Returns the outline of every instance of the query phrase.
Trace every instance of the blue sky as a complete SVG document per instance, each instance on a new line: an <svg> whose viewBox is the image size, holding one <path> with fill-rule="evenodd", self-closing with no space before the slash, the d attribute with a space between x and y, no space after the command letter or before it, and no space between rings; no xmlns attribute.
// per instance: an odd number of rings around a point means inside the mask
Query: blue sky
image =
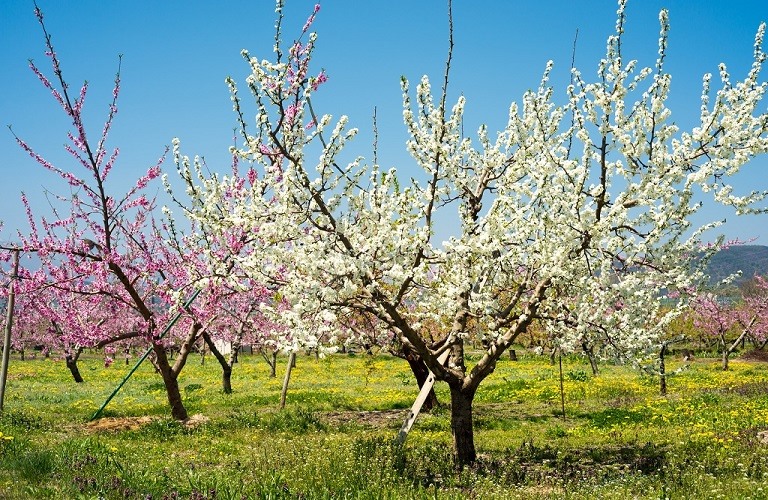
<svg viewBox="0 0 768 500"><path fill-rule="evenodd" d="M90 82L86 121L92 136L99 134L108 106L119 54L123 54L122 91L110 145L120 147L121 155L110 182L113 193L123 193L162 153L173 137L180 137L185 153L205 156L209 167L226 171L235 119L224 80L228 74L241 83L249 72L239 53L244 47L259 58L271 58L275 6L273 0L171 1L38 0L70 86L78 88L84 79ZM320 112L350 116L350 123L362 131L352 147L354 153L372 158L372 114L376 106L379 137L379 162L385 167L396 166L406 177L415 167L405 151L399 79L403 74L414 82L427 73L436 87L443 73L447 46L446 0L391 0L383 3L359 0L324 0L314 27L319 36L314 67L325 69L330 79L314 101ZM466 131L474 131L481 122L496 129L504 125L509 104L538 83L547 60L556 62L553 82L559 95L564 95L575 33L578 28L576 64L585 75L592 76L605 49L605 38L614 31L616 2L612 0L454 0L455 47L450 90L453 99L462 92L467 98ZM673 74L671 105L675 122L689 126L698 113L701 78L706 71L716 73L718 63L725 62L734 78L743 76L750 66L754 36L760 22L768 20L768 2L761 0L630 0L624 47L626 57L637 58L643 66L655 63L659 10L665 6L670 12L671 30L667 68ZM60 109L26 66L30 57L48 71L41 31L28 0L0 0L0 125L12 125L17 134L64 169L73 166L63 149L68 125ZM17 146L5 126L0 131L0 217L6 224L0 240L12 240L15 229L26 227L19 193L25 191L41 214L46 208L44 190L67 195L67 186L42 169ZM768 245L768 216L741 217L711 212L705 215L729 219L723 231L728 237L757 238L756 243ZM284 39L289 40L300 30L315 1L287 0ZM737 181L740 190L768 188L767 157L749 165ZM165 169L175 175L170 160Z"/></svg>

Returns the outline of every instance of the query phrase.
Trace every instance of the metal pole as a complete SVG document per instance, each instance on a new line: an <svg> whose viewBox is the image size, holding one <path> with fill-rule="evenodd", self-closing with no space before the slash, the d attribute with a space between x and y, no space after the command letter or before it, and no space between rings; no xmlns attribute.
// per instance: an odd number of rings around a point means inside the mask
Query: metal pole
<svg viewBox="0 0 768 500"><path fill-rule="evenodd" d="M99 409L93 414L89 421L92 421L99 417L108 404L132 375L149 355L153 349L151 346L139 359L137 362ZM184 305L182 309L174 317L164 329L158 338L158 340L164 337L182 316L184 310L185 310L190 306L200 293L202 289L197 289Z"/></svg>
<svg viewBox="0 0 768 500"><path fill-rule="evenodd" d="M9 287L4 338L2 358L2 364L0 368L0 414L3 410L4 400L11 346L11 335L13 319L13 313L15 302L15 297L14 282L18 276L19 256L19 250L14 250L13 265L13 269Z"/></svg>

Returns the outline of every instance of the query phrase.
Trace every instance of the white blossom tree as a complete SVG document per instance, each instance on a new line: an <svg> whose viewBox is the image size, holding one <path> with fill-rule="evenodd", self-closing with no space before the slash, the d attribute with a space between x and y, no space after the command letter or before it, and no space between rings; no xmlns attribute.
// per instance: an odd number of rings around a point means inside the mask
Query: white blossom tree
<svg viewBox="0 0 768 500"><path fill-rule="evenodd" d="M753 66L743 80L732 81L724 65L720 65L720 83L714 91L710 75L704 76L699 124L689 132L677 128L666 105L671 79L664 69L668 30L667 11L660 12L659 59L649 69L623 58L621 41L625 26L625 0L619 1L615 36L611 36L593 82L574 68L571 85L558 98L549 83L550 62L538 87L510 106L506 128L494 135L484 126L471 139L462 132L463 97L450 108L447 99L451 57L450 51L441 93L436 97L426 76L413 91L407 79L402 80L404 121L409 134L407 149L425 175L407 182L391 171L358 158L344 165L339 154L355 134L343 116L333 125L330 115L316 116L310 97L326 74L311 75L308 68L316 37L305 29L286 54L281 47L282 4L279 0L274 63L245 54L253 72L246 82L256 101L255 125L246 127L236 85L230 82L245 142L238 154L261 172L237 207L224 214L214 209L229 180L202 180L195 189L201 202L194 215L215 232L238 226L257 231L260 251L243 256L239 265L257 277L279 276L281 294L292 306L278 318L296 332L334 328L336 317L360 314L376 317L375 325L397 334L450 389L454 453L459 466L475 461L471 404L481 382L490 375L503 352L537 320L567 349L591 338L624 355L648 348L685 305L685 296L702 278L701 267L687 257L699 254L701 235L719 224L691 225L703 199L735 207L740 213L752 211L765 193L734 194L727 180L752 158L768 150L768 114L757 109L767 85L758 78L766 56L761 47L765 27L761 25L755 40ZM458 233L445 242L434 241L435 220L454 207L458 214ZM464 343L470 335L484 339L484 352L473 366L468 365ZM681 294L674 307L661 307L665 293ZM451 352L445 365L437 361L444 351Z"/></svg>

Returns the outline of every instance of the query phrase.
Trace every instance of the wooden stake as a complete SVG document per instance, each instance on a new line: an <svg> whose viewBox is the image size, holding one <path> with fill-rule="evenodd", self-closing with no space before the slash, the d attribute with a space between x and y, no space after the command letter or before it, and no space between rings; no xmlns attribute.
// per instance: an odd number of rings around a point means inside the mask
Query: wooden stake
<svg viewBox="0 0 768 500"><path fill-rule="evenodd" d="M280 404L279 408L282 410L285 406L287 391L291 373L292 369L295 365L296 353L294 351L290 353L287 366L282 389L281 393Z"/></svg>
<svg viewBox="0 0 768 500"><path fill-rule="evenodd" d="M422 387L401 428L396 439L396 443L403 446L408 434L414 423L435 382L435 375L430 371L428 376ZM446 349L438 358L438 363L442 365L448 358L450 350Z"/></svg>
<svg viewBox="0 0 768 500"><path fill-rule="evenodd" d="M15 304L15 297L14 282L17 278L19 262L19 250L14 250L13 265L13 269L9 289L6 316L6 321L2 357L2 364L0 367L0 414L3 410L4 400L11 346L11 335L13 319L13 312Z"/></svg>
<svg viewBox="0 0 768 500"><path fill-rule="evenodd" d="M562 354L558 355L559 363L560 387L561 402L562 410L562 419L565 420L566 418L565 408L564 389L564 381L562 363Z"/></svg>

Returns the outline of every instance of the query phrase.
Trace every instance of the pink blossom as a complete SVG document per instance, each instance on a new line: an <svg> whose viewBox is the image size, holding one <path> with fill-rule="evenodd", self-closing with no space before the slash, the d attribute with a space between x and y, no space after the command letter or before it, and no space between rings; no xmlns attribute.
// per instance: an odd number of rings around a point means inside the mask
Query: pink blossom
<svg viewBox="0 0 768 500"><path fill-rule="evenodd" d="M327 75L324 70L321 70L321 71L317 76L312 79L311 80L311 86L313 91L317 90L319 86L327 81Z"/></svg>
<svg viewBox="0 0 768 500"><path fill-rule="evenodd" d="M311 26L314 21L316 15L319 11L320 9L320 5L319 3L314 6L313 12L307 20L304 25L302 29L302 33L306 33Z"/></svg>

